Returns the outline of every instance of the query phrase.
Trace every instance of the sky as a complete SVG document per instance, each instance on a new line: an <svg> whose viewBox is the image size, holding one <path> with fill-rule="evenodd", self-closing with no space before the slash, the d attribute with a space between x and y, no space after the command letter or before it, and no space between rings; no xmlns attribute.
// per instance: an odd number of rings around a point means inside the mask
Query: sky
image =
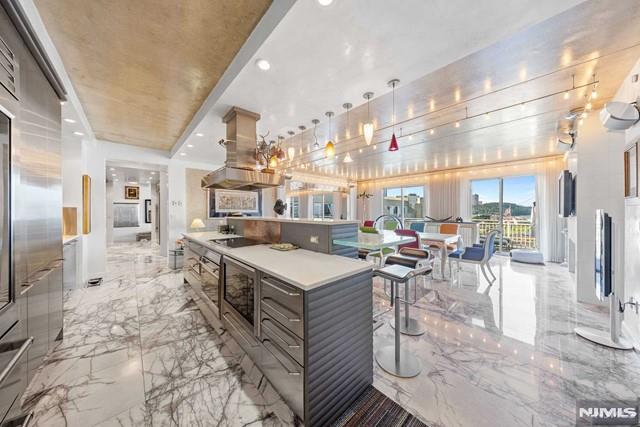
<svg viewBox="0 0 640 427"><path fill-rule="evenodd" d="M504 179L504 203L514 203L524 206L531 206L535 198L535 176L520 176L518 177L508 177ZM488 179L486 180L476 180L472 181L472 194L479 194L481 202L485 203L490 202L498 202L499 194L499 179Z"/></svg>

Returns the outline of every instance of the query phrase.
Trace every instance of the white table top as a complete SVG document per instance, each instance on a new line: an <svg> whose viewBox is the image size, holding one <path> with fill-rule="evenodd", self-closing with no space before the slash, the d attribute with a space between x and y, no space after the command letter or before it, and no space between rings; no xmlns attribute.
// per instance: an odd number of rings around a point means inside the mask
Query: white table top
<svg viewBox="0 0 640 427"><path fill-rule="evenodd" d="M441 242L446 244L453 243L457 242L461 236L457 234L429 233L431 232L419 232L418 234L421 240L423 241L427 240Z"/></svg>
<svg viewBox="0 0 640 427"><path fill-rule="evenodd" d="M358 232L358 239L337 239L333 240L333 244L337 245L346 246L375 251L388 247L394 247L403 244L414 242L416 239L410 236L400 236L389 230L385 230L378 234Z"/></svg>

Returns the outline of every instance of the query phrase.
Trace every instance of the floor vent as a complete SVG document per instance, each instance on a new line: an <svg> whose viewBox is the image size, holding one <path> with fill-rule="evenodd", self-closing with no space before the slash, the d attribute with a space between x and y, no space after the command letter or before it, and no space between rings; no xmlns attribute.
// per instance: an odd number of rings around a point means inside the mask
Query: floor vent
<svg viewBox="0 0 640 427"><path fill-rule="evenodd" d="M102 284L103 280L102 278L93 278L88 280L88 284L87 287L94 287L99 286Z"/></svg>

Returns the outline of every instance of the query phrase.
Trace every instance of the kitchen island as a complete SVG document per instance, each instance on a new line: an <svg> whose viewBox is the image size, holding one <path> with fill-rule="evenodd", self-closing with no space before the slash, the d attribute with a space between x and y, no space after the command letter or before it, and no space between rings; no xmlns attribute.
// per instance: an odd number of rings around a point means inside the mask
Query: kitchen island
<svg viewBox="0 0 640 427"><path fill-rule="evenodd" d="M189 283L197 296L197 301L214 327L220 327L229 334L302 422L307 426L326 425L340 415L373 381L372 278L372 265L350 258L302 249L284 252L271 249L270 245L232 236L206 233L185 233L185 281Z"/></svg>

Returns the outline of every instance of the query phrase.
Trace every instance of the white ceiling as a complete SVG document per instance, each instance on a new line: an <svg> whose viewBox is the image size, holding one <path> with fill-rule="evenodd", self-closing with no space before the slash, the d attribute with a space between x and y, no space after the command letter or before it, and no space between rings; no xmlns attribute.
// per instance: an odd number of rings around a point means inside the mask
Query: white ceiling
<svg viewBox="0 0 640 427"><path fill-rule="evenodd" d="M362 94L372 90L377 97L390 91L385 82L392 78L398 78L406 84L523 29L542 21L582 2L584 0L538 0L533 8L529 0L488 0L472 2L465 0L405 0L398 2L383 0L335 0L329 7L323 7L315 0L298 0L226 90L205 118L195 126L195 131L176 152L186 152L185 158L220 163L224 158L224 150L215 142L226 135L221 118L230 106L236 105L259 113L263 116L258 125L259 133L270 131L273 137L279 134L286 136L286 130L297 130L298 125L311 126L311 119L316 118L325 121L324 112L331 110L338 114L344 111L341 106L345 102L352 102L354 107L363 103ZM256 58L266 58L271 65L270 71L261 71L254 64Z"/></svg>
<svg viewBox="0 0 640 427"><path fill-rule="evenodd" d="M124 166L113 163L107 163L106 168L106 182L117 182L132 185L154 185L159 183L160 175L161 171Z"/></svg>

